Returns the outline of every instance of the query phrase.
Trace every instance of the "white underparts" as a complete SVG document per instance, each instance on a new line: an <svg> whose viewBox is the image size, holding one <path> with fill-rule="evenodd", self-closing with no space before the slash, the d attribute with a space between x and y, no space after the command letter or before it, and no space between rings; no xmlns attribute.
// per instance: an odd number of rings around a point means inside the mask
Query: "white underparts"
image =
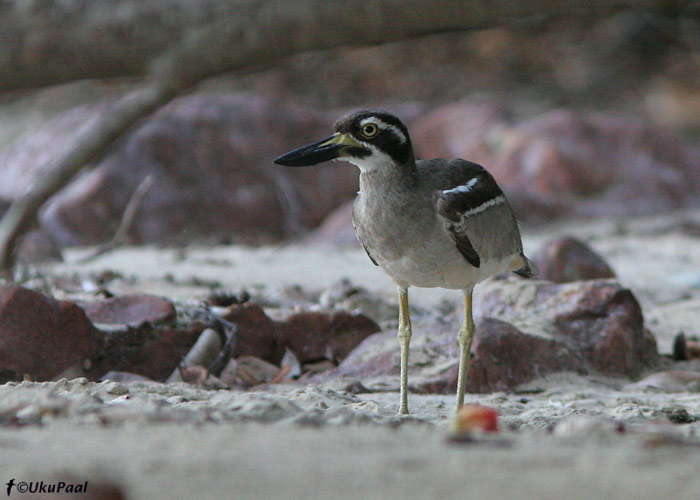
<svg viewBox="0 0 700 500"><path fill-rule="evenodd" d="M339 160L344 160L354 164L363 172L370 172L382 168L387 168L393 166L395 163L390 156L377 149L377 148L367 143L360 141L358 141L362 146L371 151L371 154L365 157L361 158L349 156L340 157Z"/></svg>

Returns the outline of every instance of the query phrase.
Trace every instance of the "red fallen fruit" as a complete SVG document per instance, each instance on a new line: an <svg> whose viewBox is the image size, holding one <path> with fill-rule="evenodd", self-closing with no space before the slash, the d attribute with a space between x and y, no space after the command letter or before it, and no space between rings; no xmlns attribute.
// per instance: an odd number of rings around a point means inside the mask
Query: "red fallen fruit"
<svg viewBox="0 0 700 500"><path fill-rule="evenodd" d="M486 432L498 432L498 412L494 409L486 406L475 404L469 404L461 407L452 417L450 423L450 429L453 437L458 438Z"/></svg>

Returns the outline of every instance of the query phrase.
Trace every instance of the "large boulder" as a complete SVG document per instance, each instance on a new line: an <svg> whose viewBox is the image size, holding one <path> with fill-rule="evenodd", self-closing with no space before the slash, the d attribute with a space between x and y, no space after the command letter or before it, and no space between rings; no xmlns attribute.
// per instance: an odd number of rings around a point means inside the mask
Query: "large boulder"
<svg viewBox="0 0 700 500"><path fill-rule="evenodd" d="M629 290L612 281L591 281L560 285L552 283L509 279L488 281L477 290L475 304L476 332L467 382L467 391L475 393L514 389L519 384L555 372L570 371L636 378L659 359L654 338L644 327L642 314L638 303ZM409 366L409 384L414 391L448 393L455 392L458 369L458 350L456 338L462 311L452 317L414 329ZM386 386L386 376L396 377L399 373L399 346L395 331L386 331L369 337L353 350L334 372L323 376L340 375L359 379L369 387L375 382Z"/></svg>
<svg viewBox="0 0 700 500"><path fill-rule="evenodd" d="M231 95L209 94L182 97L157 112L120 141L95 169L83 173L50 200L40 216L41 226L62 246L100 243L110 239L115 232L127 203L139 184L149 173L155 177L155 183L143 199L128 235L130 243L181 243L197 239L258 243L274 241L302 232L320 223L325 215L357 191L357 172L351 165L340 164L331 168L290 169L271 164L275 156L329 134L334 116L290 106L275 100L243 94ZM0 153L0 199L11 200L23 192L48 159L63 154L79 134L91 129L100 115L110 112L110 105L77 108L49 122L19 139L13 147Z"/></svg>

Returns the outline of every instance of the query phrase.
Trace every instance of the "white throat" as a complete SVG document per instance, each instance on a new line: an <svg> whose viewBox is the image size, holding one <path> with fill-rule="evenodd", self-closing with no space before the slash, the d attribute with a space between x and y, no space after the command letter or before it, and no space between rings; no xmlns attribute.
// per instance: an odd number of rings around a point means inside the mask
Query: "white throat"
<svg viewBox="0 0 700 500"><path fill-rule="evenodd" d="M361 172L366 173L382 170L386 170L395 168L395 162L390 156L378 150L373 148L371 154L363 158L349 157L342 157L338 160L344 160L354 164L359 168Z"/></svg>

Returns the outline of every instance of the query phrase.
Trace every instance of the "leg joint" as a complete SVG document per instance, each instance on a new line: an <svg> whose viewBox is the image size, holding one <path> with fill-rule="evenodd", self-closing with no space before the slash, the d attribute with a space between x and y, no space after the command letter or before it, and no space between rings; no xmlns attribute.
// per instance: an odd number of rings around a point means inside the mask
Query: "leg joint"
<svg viewBox="0 0 700 500"><path fill-rule="evenodd" d="M412 334L411 327L409 326L404 325L400 325L398 329L398 336L401 341L409 341L411 338Z"/></svg>

